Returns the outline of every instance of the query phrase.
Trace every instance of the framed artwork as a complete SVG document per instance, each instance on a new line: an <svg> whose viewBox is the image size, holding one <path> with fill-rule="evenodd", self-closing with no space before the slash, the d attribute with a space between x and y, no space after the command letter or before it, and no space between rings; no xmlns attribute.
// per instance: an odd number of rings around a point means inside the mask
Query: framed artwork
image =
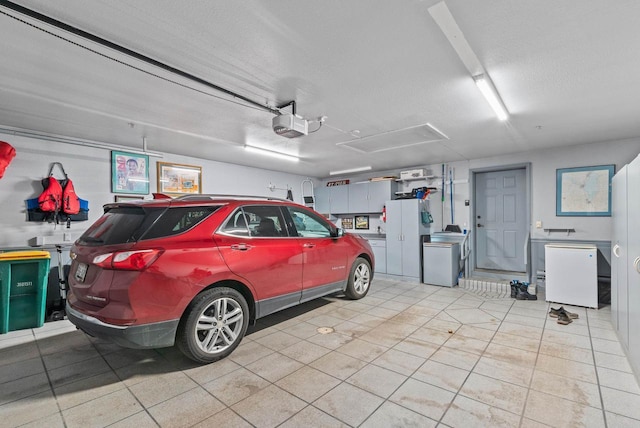
<svg viewBox="0 0 640 428"><path fill-rule="evenodd" d="M557 169L556 176L556 216L611 216L611 183L615 170L615 165L603 165L597 166Z"/></svg>
<svg viewBox="0 0 640 428"><path fill-rule="evenodd" d="M149 194L149 157L146 155L130 153L118 151L111 151L112 185L112 193L139 194Z"/></svg>
<svg viewBox="0 0 640 428"><path fill-rule="evenodd" d="M341 225L343 229L353 229L353 218L349 217L350 218L342 218L341 221Z"/></svg>
<svg viewBox="0 0 640 428"><path fill-rule="evenodd" d="M369 216L356 216L355 219L355 229L369 229Z"/></svg>
<svg viewBox="0 0 640 428"><path fill-rule="evenodd" d="M132 196L116 195L115 198L115 202L125 202L135 200L142 200L145 198L142 196Z"/></svg>
<svg viewBox="0 0 640 428"><path fill-rule="evenodd" d="M201 176L202 174L201 167L197 166L159 162L157 164L157 184L159 193L172 194L198 194L202 193Z"/></svg>

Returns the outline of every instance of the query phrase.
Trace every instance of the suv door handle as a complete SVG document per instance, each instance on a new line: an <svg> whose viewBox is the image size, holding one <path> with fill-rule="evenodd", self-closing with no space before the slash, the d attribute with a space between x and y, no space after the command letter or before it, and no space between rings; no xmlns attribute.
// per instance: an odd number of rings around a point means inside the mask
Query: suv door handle
<svg viewBox="0 0 640 428"><path fill-rule="evenodd" d="M233 244L229 247L233 250L242 251L246 251L250 249L251 247L246 244L242 243L243 244Z"/></svg>
<svg viewBox="0 0 640 428"><path fill-rule="evenodd" d="M317 245L313 243L306 243L302 245L304 246L302 247L307 248L313 248Z"/></svg>

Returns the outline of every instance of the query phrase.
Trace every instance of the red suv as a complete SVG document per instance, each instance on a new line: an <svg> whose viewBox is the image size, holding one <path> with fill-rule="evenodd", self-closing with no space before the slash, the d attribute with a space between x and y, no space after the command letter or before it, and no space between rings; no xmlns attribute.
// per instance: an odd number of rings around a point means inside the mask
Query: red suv
<svg viewBox="0 0 640 428"><path fill-rule="evenodd" d="M69 278L70 289L67 299L67 316L76 326L90 335L107 339L126 347L147 348L177 346L187 357L202 363L213 362L230 354L239 344L250 322L275 312L322 296L341 291L350 299L360 299L367 294L373 275L374 258L368 242L359 236L345 233L312 210L289 201L257 197L243 197L212 195L190 195L172 199L158 199L105 205L104 214L74 244L71 250L72 263Z"/></svg>

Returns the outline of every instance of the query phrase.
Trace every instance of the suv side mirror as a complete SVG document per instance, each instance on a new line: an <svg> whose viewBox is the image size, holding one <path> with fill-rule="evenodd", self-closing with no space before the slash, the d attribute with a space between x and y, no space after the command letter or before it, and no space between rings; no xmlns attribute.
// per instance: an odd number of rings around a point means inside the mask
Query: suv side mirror
<svg viewBox="0 0 640 428"><path fill-rule="evenodd" d="M337 228L332 228L331 233L331 237L334 238L338 238L344 236L344 229L336 227Z"/></svg>

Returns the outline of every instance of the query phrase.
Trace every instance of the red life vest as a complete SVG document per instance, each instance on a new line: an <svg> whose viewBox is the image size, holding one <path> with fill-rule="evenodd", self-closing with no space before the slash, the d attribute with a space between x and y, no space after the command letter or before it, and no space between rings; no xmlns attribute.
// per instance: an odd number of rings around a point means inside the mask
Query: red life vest
<svg viewBox="0 0 640 428"><path fill-rule="evenodd" d="M79 199L75 191L73 183L69 178L62 180L62 185L55 177L51 176L41 180L44 188L38 199L39 206L42 211L56 213L60 212L69 215L78 214L80 210L80 204Z"/></svg>
<svg viewBox="0 0 640 428"><path fill-rule="evenodd" d="M2 178L4 174L5 170L14 157L15 157L16 153L15 149L9 144L0 140L0 178Z"/></svg>
<svg viewBox="0 0 640 428"><path fill-rule="evenodd" d="M44 189L38 198L39 207L44 212L58 213L62 206L62 202L63 192L62 187L56 178L52 176L42 179L42 184Z"/></svg>
<svg viewBox="0 0 640 428"><path fill-rule="evenodd" d="M72 180L67 178L63 186L62 197L62 212L69 215L78 214L80 210L80 205L79 198L76 193L73 185Z"/></svg>

